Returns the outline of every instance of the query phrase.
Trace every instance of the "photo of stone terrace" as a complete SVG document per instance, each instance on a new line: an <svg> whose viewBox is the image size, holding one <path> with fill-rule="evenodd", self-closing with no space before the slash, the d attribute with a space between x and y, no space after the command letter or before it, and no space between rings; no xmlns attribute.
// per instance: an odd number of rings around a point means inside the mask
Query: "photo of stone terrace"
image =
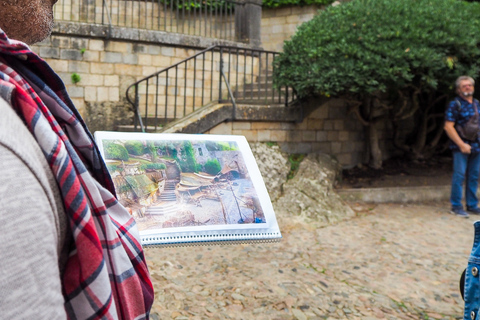
<svg viewBox="0 0 480 320"><path fill-rule="evenodd" d="M125 141L116 140L103 142L107 166L112 175L119 200L135 218L140 230L203 225L216 225L258 223L265 223L265 217L249 173L242 156L235 142L189 141Z"/></svg>

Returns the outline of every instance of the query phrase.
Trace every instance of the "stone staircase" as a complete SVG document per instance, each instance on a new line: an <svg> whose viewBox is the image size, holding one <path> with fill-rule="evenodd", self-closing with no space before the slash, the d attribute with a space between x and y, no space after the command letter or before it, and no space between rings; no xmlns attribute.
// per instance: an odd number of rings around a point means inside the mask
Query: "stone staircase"
<svg viewBox="0 0 480 320"><path fill-rule="evenodd" d="M254 104L275 106L276 105L283 107L286 101L285 89L279 90L274 89L273 84L273 69L264 69L260 71L260 76L256 76L255 82L245 84L237 88L233 87L232 92L237 103L246 104ZM288 91L289 96L293 95L293 91L290 87Z"/></svg>
<svg viewBox="0 0 480 320"><path fill-rule="evenodd" d="M145 214L154 215L167 215L175 213L178 209L178 205L174 202L167 202L161 204L157 206L152 206L147 208Z"/></svg>
<svg viewBox="0 0 480 320"><path fill-rule="evenodd" d="M158 200L165 202L176 202L176 200L175 187L178 182L178 180L167 180L165 185L164 190L158 198Z"/></svg>
<svg viewBox="0 0 480 320"><path fill-rule="evenodd" d="M147 208L145 213L152 215L165 215L177 212L178 207L176 199L175 188L176 184L180 181L176 180L167 180L165 185L164 190L158 198L158 201L160 201L160 204L155 206L151 206Z"/></svg>
<svg viewBox="0 0 480 320"><path fill-rule="evenodd" d="M169 132L202 133L225 121L261 121L298 122L303 120L302 105L296 101L291 88L276 89L273 85L273 56L261 50L253 50L251 54L252 63L248 73L246 68L243 74L237 69L231 71L230 64L235 67L228 58L228 67L224 67L227 80L232 75L232 83L239 83L230 87L234 100L232 102L224 78L220 77L216 80L222 96L192 111L185 112L186 108L184 104L182 109L177 109L178 103L186 103L185 95L188 89L183 86L183 98L174 94L162 97L161 101L165 101L168 106L157 115L157 97L146 99L137 97L137 101L142 100L139 104L145 108L141 115L143 124L147 132ZM117 129L121 131L137 131L141 130L140 126L120 125ZM203 83L201 82L194 87L193 96L195 100L195 90L200 90L197 97L201 97L204 104ZM154 92L155 88L148 89L148 81L144 84L146 92ZM165 90L173 86L177 91L177 84L176 80ZM195 55L182 62L186 63L197 56ZM210 99L215 99L210 88ZM127 92L127 100L133 104ZM151 110L156 111L154 116L150 114ZM248 79L249 83L244 83L242 79ZM164 92L157 87L156 92ZM259 59L253 63L254 56ZM150 76L140 81L147 81ZM185 115L181 118L177 118L178 115ZM168 115L167 118L161 114ZM208 91L204 94L208 96Z"/></svg>

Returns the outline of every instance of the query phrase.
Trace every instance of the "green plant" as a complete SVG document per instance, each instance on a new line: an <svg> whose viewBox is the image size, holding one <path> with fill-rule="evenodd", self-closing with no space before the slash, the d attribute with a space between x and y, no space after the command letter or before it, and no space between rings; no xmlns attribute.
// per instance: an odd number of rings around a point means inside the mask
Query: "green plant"
<svg viewBox="0 0 480 320"><path fill-rule="evenodd" d="M124 171L123 167L119 166L121 165L115 164L107 164L107 167L110 172L118 171L120 172Z"/></svg>
<svg viewBox="0 0 480 320"><path fill-rule="evenodd" d="M289 172L287 175L287 180L289 180L293 178L296 174L297 173L301 162L302 162L306 155L304 154L290 154L288 160L290 163L291 167Z"/></svg>
<svg viewBox="0 0 480 320"><path fill-rule="evenodd" d="M141 170L153 169L154 170L164 170L166 169L166 165L163 163L144 163L146 164L141 164L140 167Z"/></svg>
<svg viewBox="0 0 480 320"><path fill-rule="evenodd" d="M71 78L72 83L75 84L79 83L81 80L81 79L80 75L76 73L72 73Z"/></svg>
<svg viewBox="0 0 480 320"><path fill-rule="evenodd" d="M205 143L207 150L212 151L234 151L238 150L238 145L234 142L213 141L212 141L208 141Z"/></svg>
<svg viewBox="0 0 480 320"><path fill-rule="evenodd" d="M126 148L129 154L136 155L143 155L145 150L145 148L142 142L138 141L127 141L125 144L125 148Z"/></svg>
<svg viewBox="0 0 480 320"><path fill-rule="evenodd" d="M381 168L382 156L378 141L377 124L386 119L392 123L395 146L408 153L414 158L428 157L434 153L443 131L442 115L445 103L445 93L452 89L455 78L463 74L474 76L479 75L480 43L477 31L480 26L480 4L454 0L354 0L335 7L330 6L311 20L301 25L291 40L285 42L283 53L275 60L274 76L275 86L292 86L300 97L316 95L331 96L340 96L346 99L349 108L368 130L371 167ZM405 120L414 123L412 131L403 135L399 133ZM468 29L463 31L468 20Z"/></svg>
<svg viewBox="0 0 480 320"><path fill-rule="evenodd" d="M81 47L80 52L82 55L86 52L86 48L82 48Z"/></svg>
<svg viewBox="0 0 480 320"><path fill-rule="evenodd" d="M235 3L234 1L216 0L189 0L185 1L175 0L161 0L161 3L168 8L183 10L191 14L203 12L202 13L208 12L213 14L217 13L218 14L234 14Z"/></svg>
<svg viewBox="0 0 480 320"><path fill-rule="evenodd" d="M183 147L181 153L182 154L182 158L177 160L181 168L182 172L198 172L198 163L196 162L195 153L192 145L190 141L186 141L183 143Z"/></svg>
<svg viewBox="0 0 480 320"><path fill-rule="evenodd" d="M127 161L129 160L129 156L127 151L125 147L123 145L108 141L104 141L104 148L105 158L107 159L111 159Z"/></svg>
<svg viewBox="0 0 480 320"><path fill-rule="evenodd" d="M205 172L212 175L215 175L219 173L221 169L221 166L218 160L216 159L208 159L204 166L205 168Z"/></svg>
<svg viewBox="0 0 480 320"><path fill-rule="evenodd" d="M301 6L310 5L319 5L317 6L330 4L335 1L333 0L263 0L262 5L263 7L270 8L276 8L289 5Z"/></svg>

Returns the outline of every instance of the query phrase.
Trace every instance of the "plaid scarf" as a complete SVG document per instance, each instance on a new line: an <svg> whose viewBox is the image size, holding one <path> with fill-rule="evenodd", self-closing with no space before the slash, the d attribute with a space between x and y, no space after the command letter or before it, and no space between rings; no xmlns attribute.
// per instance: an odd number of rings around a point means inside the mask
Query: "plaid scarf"
<svg viewBox="0 0 480 320"><path fill-rule="evenodd" d="M20 116L39 144L57 180L73 239L62 280L62 289L65 301L65 309L69 319L148 319L150 309L153 302L153 290L135 222L123 206L116 200L113 184L103 161L92 137L67 94L63 83L46 62L36 55L24 43L9 39L0 28L0 91L3 97L12 97L8 101Z"/></svg>

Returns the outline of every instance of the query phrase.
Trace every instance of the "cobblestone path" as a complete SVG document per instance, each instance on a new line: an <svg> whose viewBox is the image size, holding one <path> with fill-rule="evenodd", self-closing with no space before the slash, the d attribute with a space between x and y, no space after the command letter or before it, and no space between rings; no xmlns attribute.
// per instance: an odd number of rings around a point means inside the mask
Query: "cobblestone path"
<svg viewBox="0 0 480 320"><path fill-rule="evenodd" d="M353 319L458 319L462 317L463 303L458 287L460 275L464 268L473 242L473 223L476 217L465 219L448 214L448 203L422 205L403 205L395 204L381 205L351 204L358 216L347 221L312 231L308 225L280 225L284 237L280 243L188 247L180 248L147 248L146 254L156 293L155 302L152 312L152 319Z"/></svg>

